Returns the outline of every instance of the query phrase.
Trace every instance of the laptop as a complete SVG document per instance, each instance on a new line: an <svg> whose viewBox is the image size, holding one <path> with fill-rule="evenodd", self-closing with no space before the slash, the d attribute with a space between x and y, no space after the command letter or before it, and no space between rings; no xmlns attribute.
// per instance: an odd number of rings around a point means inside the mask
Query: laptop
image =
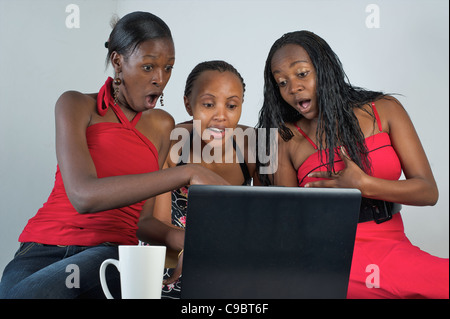
<svg viewBox="0 0 450 319"><path fill-rule="evenodd" d="M346 298L356 230L359 216L361 193L355 189L248 186L228 186L194 185L189 187L189 199L187 212L181 294L181 299L297 299L301 298L328 299Z"/></svg>

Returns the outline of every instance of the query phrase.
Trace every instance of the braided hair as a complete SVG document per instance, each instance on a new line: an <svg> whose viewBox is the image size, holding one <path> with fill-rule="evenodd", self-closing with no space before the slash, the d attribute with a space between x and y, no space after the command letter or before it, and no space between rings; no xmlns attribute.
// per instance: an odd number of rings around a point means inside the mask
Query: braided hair
<svg viewBox="0 0 450 319"><path fill-rule="evenodd" d="M364 140L364 136L352 108L356 107L364 110L363 105L384 97L385 93L366 90L350 84L338 57L323 39L310 31L297 31L285 34L274 43L270 50L264 69L264 100L263 105L259 113L257 128L265 128L266 140L269 144L269 128L277 128L282 139L288 142L294 135L285 123L294 123L301 119L302 115L285 101L282 97L272 74L271 65L272 59L276 51L288 44L295 44L303 47L308 54L316 71L316 92L319 116L316 137L319 152L328 148L330 151L326 159L326 164L321 157L321 162L325 164L329 173L333 173L335 154L334 150L341 145L345 146L350 157L358 166L366 172L370 171L371 167L368 157L368 151ZM262 182L266 184L271 183L267 176L260 176ZM269 145L265 145L267 150Z"/></svg>
<svg viewBox="0 0 450 319"><path fill-rule="evenodd" d="M243 92L245 92L245 84L243 79L239 72L230 64L224 61L220 60L214 60L202 62L195 66L187 78L185 87L184 96L189 97L190 93L191 94L194 83L201 74L206 71L215 71L224 72L228 71L236 75L240 80L243 87Z"/></svg>

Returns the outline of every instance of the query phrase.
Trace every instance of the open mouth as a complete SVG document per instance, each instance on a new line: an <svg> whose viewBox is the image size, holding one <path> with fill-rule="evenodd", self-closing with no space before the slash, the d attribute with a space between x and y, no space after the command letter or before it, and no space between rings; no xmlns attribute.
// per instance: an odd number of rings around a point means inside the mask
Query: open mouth
<svg viewBox="0 0 450 319"><path fill-rule="evenodd" d="M214 127L208 127L207 129L210 135L215 139L222 139L224 137L225 133L225 129Z"/></svg>
<svg viewBox="0 0 450 319"><path fill-rule="evenodd" d="M305 100L303 100L298 102L298 106L299 105L301 109L305 109L309 108L311 104L311 100L309 99Z"/></svg>
<svg viewBox="0 0 450 319"><path fill-rule="evenodd" d="M160 95L158 94L151 94L146 96L147 107L150 108L154 108L156 105L158 99Z"/></svg>
<svg viewBox="0 0 450 319"><path fill-rule="evenodd" d="M311 99L304 99L306 100L301 100L297 102L297 104L299 108L300 111L306 111L310 108L311 104Z"/></svg>

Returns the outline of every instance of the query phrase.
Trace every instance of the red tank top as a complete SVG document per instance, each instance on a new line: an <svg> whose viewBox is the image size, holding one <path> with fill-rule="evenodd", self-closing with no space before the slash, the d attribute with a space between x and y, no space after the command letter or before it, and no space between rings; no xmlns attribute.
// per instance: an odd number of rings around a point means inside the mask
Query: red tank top
<svg viewBox="0 0 450 319"><path fill-rule="evenodd" d="M29 221L19 238L19 242L36 242L54 245L69 245L92 246L107 242L128 245L134 245L139 242L136 236L137 224L144 201L128 206L95 213L79 214L71 204L66 194L59 167L57 166L54 187L47 201ZM112 96L112 78L108 79L100 90L97 99L97 109L100 115L104 115L110 106L113 110L121 123L115 123L105 122L92 125L87 128L86 133L88 147L96 168L98 178L113 176L153 172L159 170L157 149L146 137L134 127L143 113L138 113L130 123L119 107L115 105Z"/></svg>
<svg viewBox="0 0 450 319"><path fill-rule="evenodd" d="M366 138L365 142L369 152L369 158L371 165L372 171L371 175L375 177L390 180L398 180L401 175L401 165L398 157L393 147L388 133L382 131L382 127L380 119L374 103L372 101L372 106L380 133L375 134ZM303 186L309 182L317 181L317 178L311 178L306 175L314 171L326 171L326 163L322 163L320 159L319 152L315 152L302 163L298 169L297 175L299 186ZM346 166L339 157L337 150L336 152L334 167L336 171L342 170ZM296 125L298 130L313 146L316 150L318 149L314 142ZM328 158L324 155L330 151L327 149L322 151L322 158Z"/></svg>

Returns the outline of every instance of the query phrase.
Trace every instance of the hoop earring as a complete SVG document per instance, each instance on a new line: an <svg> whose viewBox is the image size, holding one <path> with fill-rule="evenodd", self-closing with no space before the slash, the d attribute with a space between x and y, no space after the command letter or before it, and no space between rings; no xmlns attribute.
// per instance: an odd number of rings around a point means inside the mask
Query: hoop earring
<svg viewBox="0 0 450 319"><path fill-rule="evenodd" d="M165 94L161 93L160 100L161 107L164 107L164 100L163 99L164 95Z"/></svg>

